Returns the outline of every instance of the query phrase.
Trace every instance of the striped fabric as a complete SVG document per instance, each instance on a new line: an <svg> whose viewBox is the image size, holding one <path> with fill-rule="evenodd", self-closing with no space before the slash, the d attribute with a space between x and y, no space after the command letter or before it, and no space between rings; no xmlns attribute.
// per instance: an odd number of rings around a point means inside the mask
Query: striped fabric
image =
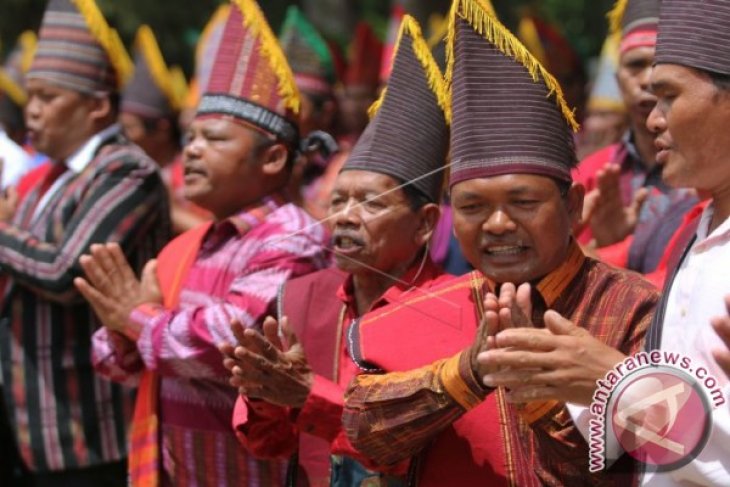
<svg viewBox="0 0 730 487"><path fill-rule="evenodd" d="M444 111L439 105L439 99L430 85L429 73L417 56L414 43L420 40L423 56L428 56L431 66L431 74L439 78L434 81L435 89L446 90L441 73L427 48L414 19L407 17L401 28L401 36L393 62L393 68L378 111L356 144L342 170L362 170L385 174L412 185L432 202L439 202L444 178L444 168L447 155L449 131ZM416 30L406 30L406 25L414 25Z"/></svg>
<svg viewBox="0 0 730 487"><path fill-rule="evenodd" d="M469 478L469 471L485 467L477 462L482 451L475 448L470 467L450 471L450 465L440 464L428 451L437 447L447 425L476 413L489 401L498 401L499 416L490 419L503 422L505 461L511 485L630 485L631 470L619 472L588 474L588 446L562 403L550 402L531 403L523 409L504 402L503 391L492 392L482 404L468 411L462 404L472 405L475 398L484 396L484 390L475 384L468 358L462 353L458 368L461 378L454 377L454 358L447 358L417 370L379 375L358 376L348 389L343 417L343 425L354 446L363 454L384 464L392 463L411 453L429 460L421 463L420 486L442 485L433 480L448 471L454 485L468 485L460 479ZM624 272L584 257L578 246L573 246L567 260L537 284L533 297L533 323L542 328L545 309L553 309L585 329L605 343L626 353L639 351L658 300L658 293L638 275ZM484 432L478 429L459 435L472 444L484 439ZM446 316L456 316L449 303L441 305ZM387 326L398 326L398 314L388 317ZM453 397L447 391L462 391L462 397ZM435 297L439 295L439 288L431 290ZM469 326L475 329L478 324L475 319ZM432 304L439 306L434 297Z"/></svg>
<svg viewBox="0 0 730 487"><path fill-rule="evenodd" d="M628 0L621 21L622 36L627 36L633 31L639 29L643 30L649 28L655 30L659 19L659 11L661 0Z"/></svg>
<svg viewBox="0 0 730 487"><path fill-rule="evenodd" d="M660 15L656 57L656 64L670 63L726 75L730 75L730 17L730 3L726 0L662 0Z"/></svg>
<svg viewBox="0 0 730 487"><path fill-rule="evenodd" d="M453 95L453 116L451 136L451 186L467 179L517 173L539 174L570 181L570 168L575 162L573 138L567 123L542 80L534 81L525 67L503 53L481 35L466 21L457 14L454 50Z"/></svg>
<svg viewBox="0 0 730 487"><path fill-rule="evenodd" d="M280 43L294 74L296 83L300 90L317 95L331 95L335 77L334 61L328 45L316 28L296 5L291 5L288 9L279 37Z"/></svg>
<svg viewBox="0 0 730 487"><path fill-rule="evenodd" d="M0 315L0 348L5 399L23 460L32 471L43 472L90 466L119 460L126 457L123 389L94 374L91 360L91 338L99 323L88 306L75 291L71 280L82 273L77 260L93 243L119 241L136 270L156 254L169 237L169 213L166 193L156 165L138 149L112 135L99 150L94 158L80 174L67 173L31 223L33 210L40 197L38 186L24 199L11 224L0 223L0 265L9 278Z"/></svg>
<svg viewBox="0 0 730 487"><path fill-rule="evenodd" d="M243 122L273 134L278 138L293 145L298 144L298 94L292 74L277 40L273 36L259 7L254 0L234 0L232 4L217 50L208 84L198 106L197 117L231 116Z"/></svg>
<svg viewBox="0 0 730 487"><path fill-rule="evenodd" d="M50 0L42 21L36 55L26 78L38 78L50 81L64 88L89 94L99 91L117 91L117 75L105 50L92 34L86 21L71 0Z"/></svg>
<svg viewBox="0 0 730 487"><path fill-rule="evenodd" d="M259 326L265 316L272 313L278 287L288 279L326 267L324 248L326 239L324 230L299 208L278 198L267 198L260 206L248 209L215 225L204 239L202 246L183 283L179 307L169 310L161 306L142 305L131 316L136 325L127 332L128 338L136 340L137 352L129 354L117 347L111 335L102 328L94 337L94 365L100 373L116 380L129 380L144 367L159 374L161 381L160 395L161 445L163 468L162 485L223 487L236 485L265 486L282 485L286 462L257 461L241 448L231 427L231 419L238 392L228 384L228 371L224 368L217 345L223 341L234 342L229 321L235 317L248 326Z"/></svg>

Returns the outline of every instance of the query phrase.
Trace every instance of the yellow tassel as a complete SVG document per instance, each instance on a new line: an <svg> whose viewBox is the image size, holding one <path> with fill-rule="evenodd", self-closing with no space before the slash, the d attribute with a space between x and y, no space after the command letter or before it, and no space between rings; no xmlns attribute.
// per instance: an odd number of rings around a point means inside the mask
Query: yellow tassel
<svg viewBox="0 0 730 487"><path fill-rule="evenodd" d="M0 91L5 93L15 104L22 107L27 103L27 94L24 89L13 81L1 67L0 70Z"/></svg>
<svg viewBox="0 0 730 487"><path fill-rule="evenodd" d="M142 25L138 30L135 42L137 49L140 51L156 85L162 91L173 110L179 110L181 101L174 91L171 73L166 64L153 32L150 27L146 25Z"/></svg>
<svg viewBox="0 0 730 487"><path fill-rule="evenodd" d="M448 29L448 17L437 14L432 14L429 18L429 22L431 35L427 40L428 48L433 49L440 42L445 39Z"/></svg>
<svg viewBox="0 0 730 487"><path fill-rule="evenodd" d="M380 94L378 98L371 104L367 111L369 119L373 119L377 114L383 102L386 95L387 90L387 86L382 89Z"/></svg>
<svg viewBox="0 0 730 487"><path fill-rule="evenodd" d="M110 59L111 63L117 74L118 88L121 88L129 79L133 71L133 64L116 30L112 29L106 21L94 0L72 0L85 20L88 27L93 36L103 47Z"/></svg>
<svg viewBox="0 0 730 487"><path fill-rule="evenodd" d="M607 16L609 24L609 34L613 34L618 33L622 31L622 23L625 12L628 4L628 0L617 0L613 8L608 12Z"/></svg>
<svg viewBox="0 0 730 487"><path fill-rule="evenodd" d="M284 54L276 37L273 33L258 5L254 0L232 0L240 9L243 14L243 22L245 27L260 40L261 56L269 61L270 65L278 80L278 93L283 99L286 107L290 109L294 114L298 114L300 109L300 94L295 82L293 74Z"/></svg>
<svg viewBox="0 0 730 487"><path fill-rule="evenodd" d="M403 36L408 35L412 38L414 52L425 72L429 88L437 98L437 102L444 113L448 125L451 121L450 95L442 73L436 63L426 42L423 37L420 26L416 20L411 16L406 14L403 18L393 52L396 57ZM368 110L369 118L373 118L381 106L386 95L386 89L383 89L379 98Z"/></svg>
<svg viewBox="0 0 730 487"><path fill-rule="evenodd" d="M22 33L19 38L18 43L21 49L21 69L23 73L26 73L29 69L32 63L33 57L34 57L37 44L37 36L33 31L27 30Z"/></svg>
<svg viewBox="0 0 730 487"><path fill-rule="evenodd" d="M547 58L534 22L532 18L528 17L523 17L518 26L518 37L541 64L546 64Z"/></svg>
<svg viewBox="0 0 730 487"><path fill-rule="evenodd" d="M173 106L178 110L182 109L188 93L188 85L183 70L178 66L173 66L170 70L170 76L173 95L175 100Z"/></svg>
<svg viewBox="0 0 730 487"><path fill-rule="evenodd" d="M490 13L483 7L482 2L475 0L455 0L451 14L450 31L448 36L449 42L447 46L448 65L447 72L447 82L450 87L453 77L453 65L454 61L453 48L455 37L455 23L457 13L482 36L504 54L512 58L526 68L535 83L542 80L548 89L548 96L555 94L556 102L569 126L576 132L579 127L573 112L568 106L565 100L562 89L557 81L540 63L517 38Z"/></svg>

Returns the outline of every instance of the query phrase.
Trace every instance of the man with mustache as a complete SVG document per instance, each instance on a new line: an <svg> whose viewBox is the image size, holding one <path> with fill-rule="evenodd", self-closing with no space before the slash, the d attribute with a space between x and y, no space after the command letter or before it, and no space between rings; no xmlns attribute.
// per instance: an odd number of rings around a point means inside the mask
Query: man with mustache
<svg viewBox="0 0 730 487"><path fill-rule="evenodd" d="M657 301L657 293L637 275L620 271L584 256L571 234L574 223L580 218L584 189L570 180L575 158L571 128L575 123L555 79L547 73L506 28L484 10L483 1L457 0L453 8L453 71L446 73L452 84L453 115L450 182L455 234L468 261L478 270L429 291L429 297L379 309L363 317L350 334L358 364L389 373L357 375L347 391L342 423L349 439L358 451L385 466L411 458L411 484L420 486L541 485L625 485L631 478L619 471L591 475L588 471L588 447L562 402L515 402L506 389L486 387L477 380L493 370L477 362L478 353L493 345L493 336L499 329L525 325L534 328L563 328L556 311L576 321L581 326L570 329L577 337L596 335L600 340L627 353L638 350Z"/></svg>
<svg viewBox="0 0 730 487"><path fill-rule="evenodd" d="M82 273L77 260L94 243L116 241L137 270L167 242L170 228L166 192L156 164L122 136L117 120L119 92L132 65L116 32L111 29L93 1L50 0L43 16L37 49L24 82L28 97L24 115L31 145L51 160L31 174L38 177L16 211L8 211L7 193L0 200L0 254L2 302L0 309L0 355L2 359L2 410L0 414L0 443L19 452L17 459L4 456L2 462L17 473L13 478L0 478L1 485L23 485L126 486L126 410L124 389L93 373L90 340L100 323L73 287L73 279Z"/></svg>
<svg viewBox="0 0 730 487"><path fill-rule="evenodd" d="M232 381L241 391L233 421L242 442L254 455L285 458L298 450L299 485L306 475L307 485L329 485L331 475L333 485L359 485L369 477L380 477L377 473L364 471L351 457L335 457L330 476L330 448L344 440L341 423L344 388L359 370L350 358L349 328L353 320L374 309L397 304L408 298L427 295L429 289L449 278L429 259L428 244L439 216L439 202L443 184L443 172L448 144L448 102L446 85L414 18L404 17L390 81L374 116L337 177L330 204L329 219L333 227L334 256L337 268L324 270L286 283L279 294L280 316L291 324L286 351L280 351L276 320L271 319L264 324L264 337L251 330L240 330L237 349L229 345L221 348L229 357L225 364L234 372Z"/></svg>
<svg viewBox="0 0 730 487"><path fill-rule="evenodd" d="M656 62L649 81L658 101L647 122L653 133L664 180L673 187L690 187L711 198L696 223L694 231L665 287L662 299L646 337L646 350L665 350L691 359L694 371L702 366L714 382L712 400L715 407L711 415L712 429L702 450L687 458L689 463L669 471L647 471L642 478L642 485L730 485L730 378L726 377L728 332L728 295L730 288L727 271L730 258L730 143L726 130L730 122L730 41L726 27L730 19L730 3L726 0L663 0L660 14ZM511 367L511 372L493 374L484 382L511 388L512 394L521 399L558 400L576 403L570 412L579 425L588 413L585 407L590 404L596 383L585 379L602 375L626 357L610 348L562 333L537 338L532 330L510 330L496 336L497 345L512 349L489 351L478 360L486 367ZM566 345L595 350L578 361L555 360ZM539 375L529 371L535 366L543 369ZM618 451L614 440L607 451ZM705 419L698 413L697 422ZM573 328L564 323L566 331Z"/></svg>
<svg viewBox="0 0 730 487"><path fill-rule="evenodd" d="M234 339L230 322L235 319L247 327L260 327L264 317L273 310L277 289L285 280L324 268L327 262L325 230L283 194L301 143L296 124L300 98L286 60L258 5L252 0L234 0L214 60L211 76L189 129L185 153L185 194L191 201L213 213L216 220L185 233L168 244L159 255L157 264L146 267L140 283L114 246L98 246L80 260L88 280L76 279L78 288L90 302L106 327L94 335L94 354L96 370L113 380L140 380L132 425L129 470L133 486L162 485L183 486L283 485L284 462L258 460L243 452L229 424L237 394L229 385L217 344Z"/></svg>

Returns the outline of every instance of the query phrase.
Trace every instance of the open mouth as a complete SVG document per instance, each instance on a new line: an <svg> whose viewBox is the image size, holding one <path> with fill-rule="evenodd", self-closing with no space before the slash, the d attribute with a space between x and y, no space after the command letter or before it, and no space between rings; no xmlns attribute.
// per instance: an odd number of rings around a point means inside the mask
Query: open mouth
<svg viewBox="0 0 730 487"><path fill-rule="evenodd" d="M504 244L502 245L492 245L485 247L485 252L488 256L493 257L509 257L518 256L522 254L526 251L528 247L518 244L511 245Z"/></svg>
<svg viewBox="0 0 730 487"><path fill-rule="evenodd" d="M333 242L335 251L339 253L344 253L344 254L357 252L364 247L364 242L360 238L350 235L341 235L335 234L333 237Z"/></svg>

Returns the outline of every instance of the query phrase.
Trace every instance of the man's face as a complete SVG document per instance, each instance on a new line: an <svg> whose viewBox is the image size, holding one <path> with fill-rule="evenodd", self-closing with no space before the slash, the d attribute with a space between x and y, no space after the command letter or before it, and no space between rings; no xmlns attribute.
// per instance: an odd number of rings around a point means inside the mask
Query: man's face
<svg viewBox="0 0 730 487"><path fill-rule="evenodd" d="M713 194L730 188L730 166L726 163L730 149L730 138L727 133L730 122L730 93L717 88L707 75L696 70L677 65L663 64L655 66L651 76L651 84L658 101L647 122L648 127L655 135L655 144L658 150L656 162L663 166L662 176L667 183L675 187L690 187Z"/></svg>
<svg viewBox="0 0 730 487"><path fill-rule="evenodd" d="M649 82L652 66L654 62L655 48L645 46L631 49L620 56L617 74L617 81L634 127L641 129L645 126L647 118L656 103L656 99L649 89Z"/></svg>
<svg viewBox="0 0 730 487"><path fill-rule="evenodd" d="M512 174L464 181L452 186L451 199L454 215L454 231L466 258L472 266L480 270L488 277L500 283L509 282L519 284L542 278L561 264L566 257L569 245L572 225L576 222L582 210L583 188L577 184L572 187L566 196L562 196L556 183L551 178L535 175Z"/></svg>
<svg viewBox="0 0 730 487"><path fill-rule="evenodd" d="M188 140L184 150L184 194L187 199L210 211L219 219L233 215L243 207L260 199L265 193L262 188L264 176L259 157L263 150L262 141L266 140L251 129L230 120L215 118L196 119L191 123L188 134Z"/></svg>
<svg viewBox="0 0 730 487"><path fill-rule="evenodd" d="M35 150L48 156L53 160L62 160L70 156L86 142L95 132L95 126L91 114L98 108L99 100L74 91L58 87L46 81L35 79L27 80L28 101L25 111L26 122L29 139Z"/></svg>
<svg viewBox="0 0 730 487"><path fill-rule="evenodd" d="M358 170L347 170L338 175L330 200L329 219L333 228L333 246L337 267L353 274L373 272L373 269L386 273L393 274L401 267L411 262L419 248L427 241L417 234L422 222L421 211L415 212L411 210L406 195L394 178L380 173Z"/></svg>

